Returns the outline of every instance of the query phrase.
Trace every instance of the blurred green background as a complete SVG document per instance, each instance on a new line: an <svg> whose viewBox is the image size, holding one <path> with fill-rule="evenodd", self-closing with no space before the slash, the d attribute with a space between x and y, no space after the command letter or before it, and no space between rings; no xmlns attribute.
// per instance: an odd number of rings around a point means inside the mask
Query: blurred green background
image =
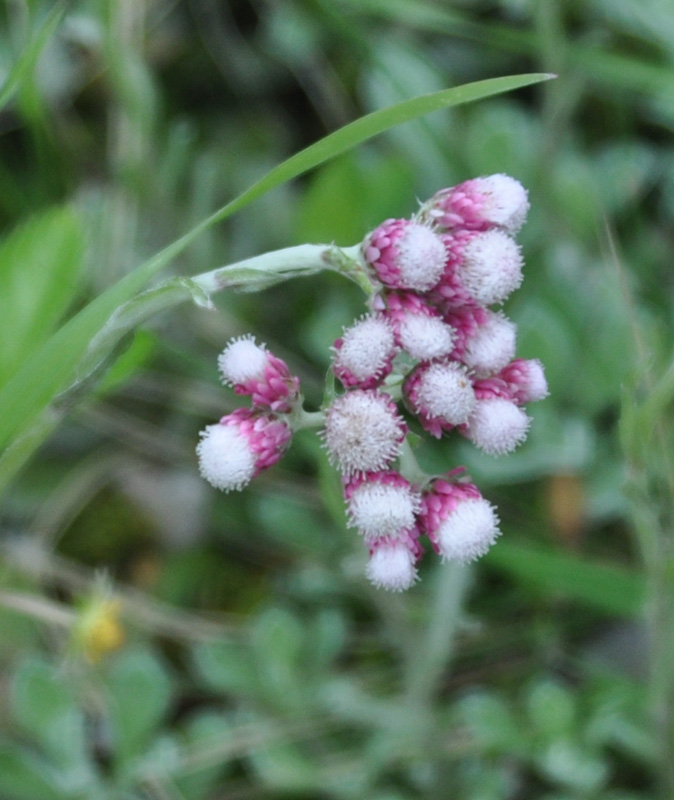
<svg viewBox="0 0 674 800"><path fill-rule="evenodd" d="M452 438L421 450L421 462L430 471L466 464L485 495L498 506L504 534L489 555L468 570L424 563L421 582L402 597L376 591L363 579L364 547L345 524L339 484L312 431L298 433L286 458L239 495L218 494L198 477L194 452L198 431L238 405L235 396L219 385L215 359L229 337L252 331L300 375L309 406L319 405L332 342L364 308L360 290L333 274L288 282L258 294L219 294L213 311L185 304L126 337L103 381L49 410L51 436L6 488L0 513L0 799L5 800L206 800L244 798L540 800L670 800L674 795L674 651L671 432L674 209L674 9L670 0L231 0L4 0L0 23L0 386L65 319L285 158L366 112L421 94L481 79L528 72L555 72L557 80L410 122L270 193L196 239L168 268L173 275L193 275L258 253L309 241L352 245L387 216L407 216L436 189L494 171L512 174L529 189L532 209L520 239L526 259L525 282L505 308L519 326L519 355L544 361L552 395L534 409L531 439L513 455L493 461Z"/></svg>

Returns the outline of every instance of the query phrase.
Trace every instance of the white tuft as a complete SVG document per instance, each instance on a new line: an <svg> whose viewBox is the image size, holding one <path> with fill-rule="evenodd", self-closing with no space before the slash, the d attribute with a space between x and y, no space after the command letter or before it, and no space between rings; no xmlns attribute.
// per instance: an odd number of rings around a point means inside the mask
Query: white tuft
<svg viewBox="0 0 674 800"><path fill-rule="evenodd" d="M420 381L417 403L419 410L427 411L431 417L440 418L452 425L458 425L466 422L475 408L476 400L472 384L465 371L460 365L453 363L436 363L429 366L425 371Z"/></svg>
<svg viewBox="0 0 674 800"><path fill-rule="evenodd" d="M375 587L397 592L403 591L411 587L417 578L417 571L414 565L414 557L403 543L393 542L379 545L371 555L366 568L366 576Z"/></svg>
<svg viewBox="0 0 674 800"><path fill-rule="evenodd" d="M502 398L492 398L477 401L475 409L468 422L467 435L475 445L490 455L497 456L510 452L526 439L531 420L522 409L509 400Z"/></svg>
<svg viewBox="0 0 674 800"><path fill-rule="evenodd" d="M522 269L523 261L520 249L514 240L504 232L496 229L476 234L465 247L463 261L459 269L459 277L464 288L474 297L477 302L485 306L503 302L523 281Z"/></svg>
<svg viewBox="0 0 674 800"><path fill-rule="evenodd" d="M414 358L420 360L431 360L445 355L451 352L454 341L454 329L438 318L417 313L406 313L400 327L400 339L403 349Z"/></svg>
<svg viewBox="0 0 674 800"><path fill-rule="evenodd" d="M436 534L438 547L443 558L463 562L471 561L485 554L500 534L497 517L494 507L482 498L463 500L441 524Z"/></svg>
<svg viewBox="0 0 674 800"><path fill-rule="evenodd" d="M213 487L226 491L242 489L255 476L256 466L255 455L251 449L248 440L236 427L218 424L209 426L200 434L202 438L196 449L201 474Z"/></svg>
<svg viewBox="0 0 674 800"><path fill-rule="evenodd" d="M336 399L326 413L324 440L330 458L345 475L384 469L399 453L402 437L402 420L387 400L387 396L368 391L357 390L347 393Z"/></svg>
<svg viewBox="0 0 674 800"><path fill-rule="evenodd" d="M514 357L516 349L516 324L501 314L492 314L486 323L478 327L473 335L467 340L462 361L480 377L489 376L499 371L507 365Z"/></svg>
<svg viewBox="0 0 674 800"><path fill-rule="evenodd" d="M484 198L484 206L483 215L487 221L500 226L515 234L523 225L530 207L526 190L519 181L505 174L495 174L490 176L474 179L474 183Z"/></svg>
<svg viewBox="0 0 674 800"><path fill-rule="evenodd" d="M396 348L392 326L386 319L378 316L370 315L358 320L355 324L345 330L342 337L342 344L335 356L335 365L344 368L359 380L364 380L375 375L383 369Z"/></svg>
<svg viewBox="0 0 674 800"><path fill-rule="evenodd" d="M526 383L527 402L533 402L541 400L548 396L549 392L548 385L542 363L537 359L527 360Z"/></svg>
<svg viewBox="0 0 674 800"><path fill-rule="evenodd" d="M415 515L420 509L420 501L418 496L410 487L387 484L379 482L365 482L356 489L348 502L349 520L350 525L357 527L366 540L395 535L401 531L411 529L415 522Z"/></svg>
<svg viewBox="0 0 674 800"><path fill-rule="evenodd" d="M240 384L250 380L262 380L265 376L265 369L267 362L268 354L265 348L256 344L254 337L246 336L239 339L233 340L228 344L218 358L218 366L224 382L230 385Z"/></svg>
<svg viewBox="0 0 674 800"><path fill-rule="evenodd" d="M444 270L447 255L445 246L439 236L434 233L430 227L417 223L409 223L397 244L398 254L397 262L400 273L400 287L420 291L426 291L437 284Z"/></svg>

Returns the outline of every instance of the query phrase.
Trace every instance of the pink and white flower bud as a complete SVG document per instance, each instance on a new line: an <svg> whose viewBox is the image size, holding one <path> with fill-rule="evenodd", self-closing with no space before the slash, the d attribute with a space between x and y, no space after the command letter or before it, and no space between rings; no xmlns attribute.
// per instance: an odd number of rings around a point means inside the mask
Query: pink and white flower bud
<svg viewBox="0 0 674 800"><path fill-rule="evenodd" d="M501 370L497 377L504 380L512 397L518 404L522 405L544 399L549 394L547 381L542 363L536 359L516 359Z"/></svg>
<svg viewBox="0 0 674 800"><path fill-rule="evenodd" d="M357 528L364 537L366 542L386 536L395 537L398 533L412 529L415 524L415 516L420 508L420 493L400 473L393 470L386 470L352 477L345 482L344 491L347 507L349 525Z"/></svg>
<svg viewBox="0 0 674 800"><path fill-rule="evenodd" d="M409 589L417 579L417 571L415 565L417 557L404 540L387 537L373 541L370 546L370 557L366 569L366 575L368 579L375 587L397 592Z"/></svg>
<svg viewBox="0 0 674 800"><path fill-rule="evenodd" d="M455 338L453 328L443 321L439 312L430 306L418 295L407 292L393 292L386 295L385 301L386 307L383 313L392 323L398 345L416 360L425 361L441 357L450 353L453 347Z"/></svg>
<svg viewBox="0 0 674 800"><path fill-rule="evenodd" d="M452 352L453 357L458 358L479 377L487 376L496 373L508 364L514 357L516 349L516 325L500 313L488 312L489 316L485 323L478 326L472 335L465 339L462 348L457 348Z"/></svg>
<svg viewBox="0 0 674 800"><path fill-rule="evenodd" d="M476 399L470 380L463 366L455 362L446 359L442 361L420 364L410 375L405 382L403 390L412 411L418 416L422 426L437 438L441 437L443 431L447 431L455 426L467 423L475 407Z"/></svg>
<svg viewBox="0 0 674 800"><path fill-rule="evenodd" d="M444 269L446 257L445 247L442 240L429 226L405 219L389 219L380 225L365 238L362 247L364 260L371 266L382 283L393 288L426 291L436 284Z"/></svg>
<svg viewBox="0 0 674 800"><path fill-rule="evenodd" d="M495 508L483 498L476 486L469 484L451 483L442 479L437 479L423 496L420 523L421 528L428 536L436 552L446 559L465 563L484 555L500 534Z"/></svg>
<svg viewBox="0 0 674 800"><path fill-rule="evenodd" d="M250 395L255 406L269 407L272 411L289 412L299 395L299 379L292 375L286 363L268 351L264 345L257 345L253 336L245 336L234 340L228 344L218 358L218 364L223 381L228 385L232 386L237 394Z"/></svg>
<svg viewBox="0 0 674 800"><path fill-rule="evenodd" d="M213 486L224 491L240 490L262 471L276 463L281 457L292 437L292 432L286 422L272 415L251 409L238 409L232 413L223 417L219 424L207 426L200 434L201 439L196 449L201 475Z"/></svg>
<svg viewBox="0 0 674 800"><path fill-rule="evenodd" d="M489 455L496 456L511 452L526 439L531 420L512 398L504 381L495 378L475 382L474 387L477 400L475 408L468 421L460 430L470 440L479 448Z"/></svg>
<svg viewBox="0 0 674 800"><path fill-rule="evenodd" d="M457 228L476 230L485 230L495 226L515 234L523 225L529 209L527 192L518 180L503 174L495 174L468 180L451 188L440 190L422 207L420 217L449 230Z"/></svg>
<svg viewBox="0 0 674 800"><path fill-rule="evenodd" d="M327 410L325 420L324 441L330 460L346 475L379 471L387 467L398 455L408 429L390 396L376 390L355 389L337 398Z"/></svg>
<svg viewBox="0 0 674 800"><path fill-rule="evenodd" d="M366 389L377 387L391 371L393 361L397 348L392 325L385 317L379 314L371 314L362 318L345 330L343 334L334 344L333 372L346 387L358 387Z"/></svg>
<svg viewBox="0 0 674 800"><path fill-rule="evenodd" d="M521 284L523 278L522 271L523 261L520 249L513 239L501 230L494 229L486 231L461 230L442 236L448 255L442 276L429 295L434 302L444 302L455 307L474 304L486 306L501 303Z"/></svg>

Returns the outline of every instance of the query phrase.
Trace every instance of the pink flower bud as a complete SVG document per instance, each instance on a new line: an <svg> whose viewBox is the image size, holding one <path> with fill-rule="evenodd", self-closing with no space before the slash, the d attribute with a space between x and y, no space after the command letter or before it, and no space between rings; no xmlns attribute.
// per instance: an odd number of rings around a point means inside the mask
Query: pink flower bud
<svg viewBox="0 0 674 800"><path fill-rule="evenodd" d="M219 424L208 426L200 433L201 439L196 449L201 474L214 487L225 491L240 490L262 471L276 463L280 459L292 436L292 432L286 422L262 411L247 409L238 409L231 414L223 417Z"/></svg>
<svg viewBox="0 0 674 800"><path fill-rule="evenodd" d="M415 526L415 516L420 507L420 494L400 473L390 470L352 477L345 482L344 492L348 508L348 520L350 525L357 528L367 541L385 536L394 536L402 531L407 531Z"/></svg>
<svg viewBox="0 0 674 800"><path fill-rule="evenodd" d="M450 306L479 305L486 306L503 302L522 282L522 267L523 261L519 247L512 238L502 231L494 229L486 231L474 231L460 230L442 237L448 256L443 274L429 296L435 302L443 301Z"/></svg>
<svg viewBox="0 0 674 800"><path fill-rule="evenodd" d="M390 372L397 349L392 326L382 315L372 314L362 318L344 331L343 336L334 342L334 351L333 370L335 374L346 387L375 388Z"/></svg>
<svg viewBox="0 0 674 800"><path fill-rule="evenodd" d="M412 358L423 361L441 357L450 353L454 344L454 330L442 320L440 313L429 305L418 295L408 292L390 292L384 296L385 308L384 314L392 323L398 345L404 349Z"/></svg>
<svg viewBox="0 0 674 800"><path fill-rule="evenodd" d="M530 360L516 359L502 369L498 376L504 380L515 402L521 405L540 400L548 396L548 387L543 366L539 360L535 359Z"/></svg>
<svg viewBox="0 0 674 800"><path fill-rule="evenodd" d="M387 467L398 454L408 429L389 395L379 391L357 389L338 397L326 411L324 441L330 460L346 475L379 471Z"/></svg>
<svg viewBox="0 0 674 800"><path fill-rule="evenodd" d="M461 346L457 346L452 353L453 357L459 359L479 377L486 376L496 373L511 361L515 354L516 346L516 325L500 313L488 312L488 316L485 322L477 327L464 340Z"/></svg>
<svg viewBox="0 0 674 800"><path fill-rule="evenodd" d="M404 591L411 587L417 578L417 571L415 565L417 558L406 542L400 539L385 538L373 541L370 548L370 557L366 569L366 576L375 587L397 592Z"/></svg>
<svg viewBox="0 0 674 800"><path fill-rule="evenodd" d="M474 410L466 424L460 428L461 432L479 448L489 455L496 456L511 452L526 439L531 421L530 417L510 398L499 396L481 396L480 392L476 391L477 401Z"/></svg>
<svg viewBox="0 0 674 800"><path fill-rule="evenodd" d="M437 479L423 496L420 523L422 531L427 534L435 550L445 559L467 562L484 555L500 534L498 526L498 518L493 507L482 497L478 489L472 484L451 483L442 479Z"/></svg>
<svg viewBox="0 0 674 800"><path fill-rule="evenodd" d="M224 382L233 387L237 394L252 396L253 405L268 407L272 410L280 412L289 412L299 395L299 379L291 374L286 363L268 351L264 345L257 345L253 336L246 336L230 341L218 358L218 365Z"/></svg>
<svg viewBox="0 0 674 800"><path fill-rule="evenodd" d="M490 176L471 179L451 188L440 190L422 207L420 218L431 222L445 229L463 228L473 230L485 230L495 226L515 234L524 223L529 209L529 204L526 190L516 179L503 174L495 174Z"/></svg>
<svg viewBox="0 0 674 800"><path fill-rule="evenodd" d="M393 288L408 289L419 291L428 290L437 283L444 269L446 257L445 247L440 237L428 226L405 219L388 219L365 238L362 247L364 259L373 269L382 283Z"/></svg>
<svg viewBox="0 0 674 800"><path fill-rule="evenodd" d="M443 431L448 431L454 426L463 424L467 422L475 406L475 396L471 383L464 368L460 364L447 360L420 364L408 377L404 385L404 393L413 412L418 416L422 426L437 438L441 437Z"/></svg>

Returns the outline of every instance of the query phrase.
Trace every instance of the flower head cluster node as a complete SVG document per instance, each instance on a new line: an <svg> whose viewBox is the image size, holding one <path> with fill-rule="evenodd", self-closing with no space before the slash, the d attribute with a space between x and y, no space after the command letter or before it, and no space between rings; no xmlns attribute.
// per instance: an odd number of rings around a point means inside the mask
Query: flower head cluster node
<svg viewBox="0 0 674 800"><path fill-rule="evenodd" d="M223 417L219 424L207 426L201 433L201 439L197 447L200 472L214 487L225 491L240 490L263 470L273 465L280 459L292 436L292 431L286 422L262 411L251 409L238 409L232 413Z"/></svg>
<svg viewBox="0 0 674 800"><path fill-rule="evenodd" d="M239 409L203 431L197 449L201 474L215 487L228 491L241 488L279 459L291 440L292 428L323 421L322 440L330 462L341 472L348 525L358 530L369 555L365 575L375 587L397 592L410 588L418 579L418 564L424 554L421 541L424 535L441 559L465 563L484 555L500 534L497 512L459 466L434 480L409 463L414 460L407 439L409 423L437 438L460 434L491 457L510 453L526 439L531 422L525 406L548 396L548 385L539 360L516 358L517 326L499 309L524 278L522 252L514 238L530 208L526 191L516 179L498 174L472 179L437 192L411 219L386 219L345 256L353 272L367 273L361 283L371 288L368 312L345 327L332 346L332 371L344 389L336 398L331 385L322 415L303 412L298 380L283 361L249 335L229 342L217 361L224 383L251 399L251 409Z"/></svg>
<svg viewBox="0 0 674 800"><path fill-rule="evenodd" d="M445 247L442 240L431 227L411 220L403 219L388 219L368 235L362 245L363 256L366 263L370 265L380 282L392 288L424 291L434 286L442 274L445 265L446 255Z"/></svg>
<svg viewBox="0 0 674 800"><path fill-rule="evenodd" d="M445 229L488 230L494 226L515 234L523 225L529 209L528 193L519 182L511 177L503 174L495 174L488 176L471 179L451 188L440 190L422 207L420 218L428 220Z"/></svg>
<svg viewBox="0 0 674 800"><path fill-rule="evenodd" d="M420 517L421 528L428 536L436 552L446 559L462 562L471 561L485 554L500 534L498 526L499 522L495 510L482 496L474 484L453 483L443 479L436 479L423 496Z"/></svg>
<svg viewBox="0 0 674 800"><path fill-rule="evenodd" d="M375 390L356 389L336 398L325 413L324 441L330 460L347 476L385 469L397 457L408 430L407 425L399 414L396 405L388 394Z"/></svg>
<svg viewBox="0 0 674 800"><path fill-rule="evenodd" d="M371 314L361 318L343 332L342 337L338 338L333 345L334 355L332 368L334 373L347 388L357 387L367 389L378 387L391 371L394 357L398 349L392 324L382 314Z"/></svg>
<svg viewBox="0 0 674 800"><path fill-rule="evenodd" d="M278 412L289 412L299 397L299 379L292 375L286 363L268 351L264 345L257 345L253 336L246 336L233 340L228 344L218 358L218 365L224 383L233 387L237 394L250 395L255 406L266 407Z"/></svg>
<svg viewBox="0 0 674 800"><path fill-rule="evenodd" d="M392 324L397 345L416 360L422 361L443 357L451 352L455 342L455 333L452 327L444 321L440 312L431 306L420 296L411 292L387 292L382 299L384 307L383 314Z"/></svg>

